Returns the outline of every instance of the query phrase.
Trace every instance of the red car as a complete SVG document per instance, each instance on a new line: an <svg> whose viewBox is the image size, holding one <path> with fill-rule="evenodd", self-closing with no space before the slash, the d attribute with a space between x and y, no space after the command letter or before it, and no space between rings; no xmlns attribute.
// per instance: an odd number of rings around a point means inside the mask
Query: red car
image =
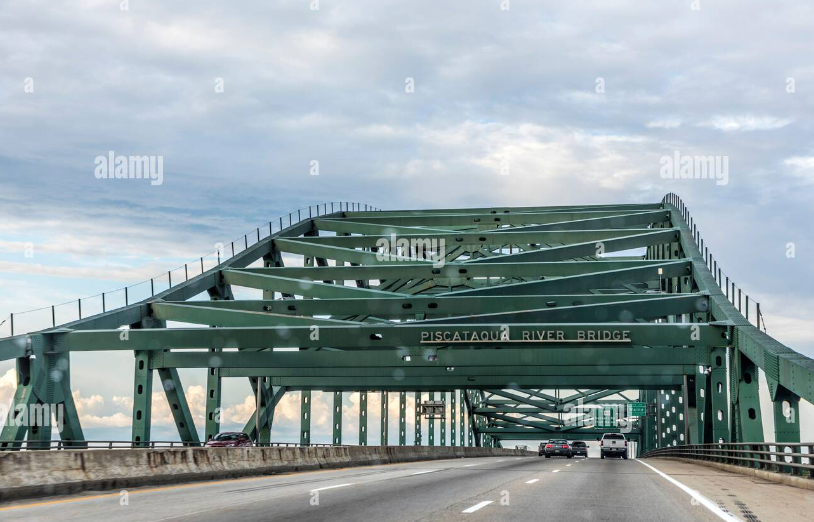
<svg viewBox="0 0 814 522"><path fill-rule="evenodd" d="M206 447L250 447L254 445L247 434L240 432L223 432L216 435L206 443Z"/></svg>

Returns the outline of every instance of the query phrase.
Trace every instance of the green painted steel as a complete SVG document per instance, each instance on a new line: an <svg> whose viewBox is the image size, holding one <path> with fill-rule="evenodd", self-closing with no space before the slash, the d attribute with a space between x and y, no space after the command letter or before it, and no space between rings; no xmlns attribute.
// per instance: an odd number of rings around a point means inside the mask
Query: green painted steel
<svg viewBox="0 0 814 522"><path fill-rule="evenodd" d="M380 444L384 446L388 445L389 439L389 393L385 391L381 392L380 407L381 411L380 414Z"/></svg>
<svg viewBox="0 0 814 522"><path fill-rule="evenodd" d="M731 442L729 422L729 414L727 362L728 352L728 348L717 348L712 351L713 360L710 378L711 396L712 438L714 442Z"/></svg>
<svg viewBox="0 0 814 522"><path fill-rule="evenodd" d="M310 445L311 441L311 391L301 391L301 408L300 431L300 445Z"/></svg>
<svg viewBox="0 0 814 522"><path fill-rule="evenodd" d="M400 391L399 394L399 446L406 446L406 434L407 430L406 417L407 413L406 408L406 391Z"/></svg>
<svg viewBox="0 0 814 522"><path fill-rule="evenodd" d="M360 394L359 419L359 446L368 446L367 429L368 424L367 419L367 391L361 391Z"/></svg>
<svg viewBox="0 0 814 522"><path fill-rule="evenodd" d="M194 423L177 370L173 368L158 369L158 375L165 393L181 441L198 445L199 441L199 437L196 429Z"/></svg>
<svg viewBox="0 0 814 522"><path fill-rule="evenodd" d="M332 439L332 443L338 445L342 445L342 419L343 399L343 395L342 391L335 391L333 394L333 419L332 426L333 432Z"/></svg>
<svg viewBox="0 0 814 522"><path fill-rule="evenodd" d="M440 400L444 401L445 404L444 415L440 420L440 446L446 446L447 438L447 432L446 434L447 426L447 411L446 407L447 399L446 400L447 392L443 390L440 394Z"/></svg>
<svg viewBox="0 0 814 522"><path fill-rule="evenodd" d="M428 446L435 446L435 420L433 416L430 416L428 422ZM428 400L431 401L435 400L435 392L430 391L428 395Z"/></svg>
<svg viewBox="0 0 814 522"><path fill-rule="evenodd" d="M736 363L733 374L732 399L733 403L732 408L734 425L735 440L746 442L760 442L764 441L763 427L758 388L758 373L757 366L741 352L735 348L733 352L733 359Z"/></svg>
<svg viewBox="0 0 814 522"><path fill-rule="evenodd" d="M179 368L207 371L205 440L219 432L223 379L248 378L259 404L243 429L259 442L268 442L277 403L289 391L301 391L300 443L311 443L311 391L333 392L332 443L342 443L342 392L360 391L359 444L367 445L367 392L381 392L381 444L388 443L388 392L399 392L399 445L406 445L406 392L415 392L415 444L501 447L501 440L535 440L557 433L569 437L603 432L589 424L592 408L619 408L638 418L629 437L640 442L638 453L670 444L764 440L757 377L762 369L769 385L778 442L799 441L799 402L814 400L814 362L774 340L746 317L708 251L684 203L672 193L658 204L408 210L323 212L257 241L212 269L142 301L55 328L0 340L0 360L17 360L16 406L62 405L67 419L59 438L78 446L84 439L69 384L70 351L127 351L135 354L132 438L142 444L151 439L152 370L158 371L181 439L193 443L198 437L178 375ZM19 449L23 440L46 442L51 433L37 425L5 425L0 448ZM433 399L438 392L449 404L449 421L429 419L429 435L422 439L421 392ZM262 299L235 299L232 286L262 291ZM282 254L303 259L286 268ZM633 400L644 403L645 411L626 408ZM605 256L638 249L646 253ZM166 320L190 326L167 328ZM208 293L209 301L189 300Z"/></svg>
<svg viewBox="0 0 814 522"><path fill-rule="evenodd" d="M207 370L207 385L205 431L205 441L212 439L220 430L221 403L222 393L222 382L220 374L220 368L210 367ZM219 349L209 349L210 357L217 357L221 350Z"/></svg>
<svg viewBox="0 0 814 522"><path fill-rule="evenodd" d="M451 390L450 395L450 413L449 417L450 421L450 446L456 446L457 441L456 436L457 431L456 428L457 423L456 412L456 402L457 390Z"/></svg>
<svg viewBox="0 0 814 522"><path fill-rule="evenodd" d="M800 397L781 386L776 383L769 383L770 392L773 403L773 408L775 435L775 440L779 442L800 443L800 430L799 411Z"/></svg>
<svg viewBox="0 0 814 522"><path fill-rule="evenodd" d="M420 412L421 392L416 391L414 397L414 445L419 446L423 444L422 437L422 420Z"/></svg>
<svg viewBox="0 0 814 522"><path fill-rule="evenodd" d="M459 397L459 445L463 448L466 444L465 411L464 390L462 389L458 391Z"/></svg>
<svg viewBox="0 0 814 522"><path fill-rule="evenodd" d="M132 425L132 441L136 447L143 446L145 441L151 441L151 410L152 402L153 370L150 365L150 360L153 352L145 351L135 351L133 412Z"/></svg>

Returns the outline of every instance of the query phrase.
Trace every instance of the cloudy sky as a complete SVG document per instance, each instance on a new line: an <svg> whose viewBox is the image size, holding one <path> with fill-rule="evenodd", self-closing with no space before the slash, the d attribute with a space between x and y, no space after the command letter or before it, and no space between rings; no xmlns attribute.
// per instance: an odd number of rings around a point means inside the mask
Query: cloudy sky
<svg viewBox="0 0 814 522"><path fill-rule="evenodd" d="M707 0L540 2L528 0L444 1L300 0L229 3L93 0L60 2L0 0L0 321L10 313L65 302L143 280L205 254L284 213L325 201L359 201L387 209L450 206L657 202L670 190L683 196L725 272L761 303L770 333L801 352L814 356L811 217L814 192L814 62L814 8L806 2L711 1ZM74 359L74 386L89 432L127 437L133 358L112 354ZM163 182L96 178L95 159L109 153L163 157ZM711 179L663 179L662 157L725 156L729 171L726 185ZM246 417L248 384L227 387L227 405L240 420ZM6 401L15 379L7 362L0 365L0 399ZM191 397L202 393L203 376L181 373ZM156 406L158 430L169 435L167 414ZM279 437L293 433L282 413ZM294 397L289 424L297 417Z"/></svg>

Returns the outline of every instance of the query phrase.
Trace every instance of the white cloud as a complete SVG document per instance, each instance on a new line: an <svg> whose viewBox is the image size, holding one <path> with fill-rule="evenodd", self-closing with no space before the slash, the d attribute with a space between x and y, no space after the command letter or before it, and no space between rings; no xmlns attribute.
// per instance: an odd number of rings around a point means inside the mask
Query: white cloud
<svg viewBox="0 0 814 522"><path fill-rule="evenodd" d="M678 128L682 125L682 120L679 118L666 118L662 119L659 119L648 122L646 126L650 128L671 129Z"/></svg>
<svg viewBox="0 0 814 522"><path fill-rule="evenodd" d="M717 116L699 123L698 126L707 127L726 132L739 132L769 130L773 130L782 128L792 123L791 119L778 118L769 116L760 117L749 115L741 116Z"/></svg>

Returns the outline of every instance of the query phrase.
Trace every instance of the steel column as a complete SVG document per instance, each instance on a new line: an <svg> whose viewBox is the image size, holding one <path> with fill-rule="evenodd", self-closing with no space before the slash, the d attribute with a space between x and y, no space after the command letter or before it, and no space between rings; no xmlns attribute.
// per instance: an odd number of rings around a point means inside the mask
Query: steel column
<svg viewBox="0 0 814 522"><path fill-rule="evenodd" d="M197 446L200 441L185 395L177 370L173 368L158 369L158 374L174 419L175 424L182 442Z"/></svg>
<svg viewBox="0 0 814 522"><path fill-rule="evenodd" d="M301 410L300 445L310 445L311 437L311 391L301 391Z"/></svg>
<svg viewBox="0 0 814 522"><path fill-rule="evenodd" d="M387 446L389 439L388 434L389 420L388 416L389 394L387 391L381 391L381 409L380 422L381 426L380 435L380 445Z"/></svg>
<svg viewBox="0 0 814 522"><path fill-rule="evenodd" d="M407 429L406 424L406 392L402 390L399 394L399 446L406 446L406 433Z"/></svg>
<svg viewBox="0 0 814 522"><path fill-rule="evenodd" d="M727 387L727 348L721 347L717 347L712 349L711 353L712 357L712 370L710 376L711 396L712 437L714 442L731 442L730 438L729 421L729 405Z"/></svg>
<svg viewBox="0 0 814 522"><path fill-rule="evenodd" d="M361 391L360 394L359 419L359 446L368 446L367 429L367 391Z"/></svg>
<svg viewBox="0 0 814 522"><path fill-rule="evenodd" d="M152 351L135 351L134 390L132 427L132 441L136 447L144 447L143 441L150 441L151 433L151 412L153 377L151 366Z"/></svg>
<svg viewBox="0 0 814 522"><path fill-rule="evenodd" d="M343 394L340 390L333 393L333 430L332 443L336 445L342 445L342 418L343 398Z"/></svg>
<svg viewBox="0 0 814 522"><path fill-rule="evenodd" d="M451 390L450 395L450 446L456 446L456 434L457 432L456 427L457 423L456 412L456 402L457 390Z"/></svg>
<svg viewBox="0 0 814 522"><path fill-rule="evenodd" d="M414 420L415 421L414 428L415 432L414 437L414 445L418 446L422 445L422 421L420 412L421 396L421 392L414 392L414 407L415 411Z"/></svg>

